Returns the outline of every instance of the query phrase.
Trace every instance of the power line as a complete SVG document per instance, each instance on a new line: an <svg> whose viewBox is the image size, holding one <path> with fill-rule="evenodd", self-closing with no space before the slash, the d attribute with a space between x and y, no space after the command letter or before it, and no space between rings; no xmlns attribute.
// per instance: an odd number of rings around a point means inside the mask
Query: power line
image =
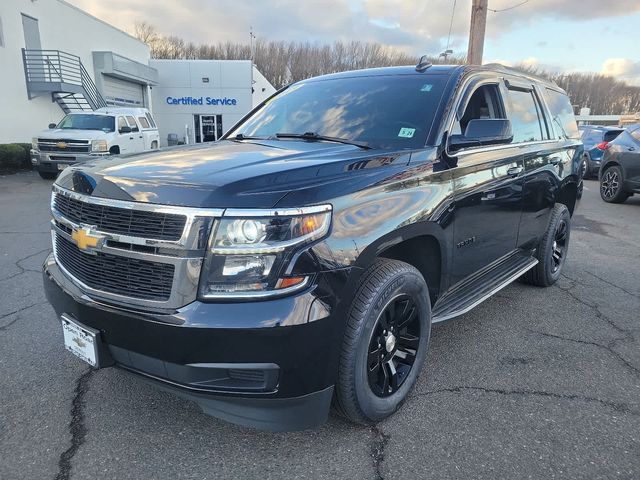
<svg viewBox="0 0 640 480"><path fill-rule="evenodd" d="M498 13L514 9L523 5L529 2L531 0L525 0L520 3L513 6L501 9L492 9L488 8L487 10L492 12L494 13Z"/></svg>

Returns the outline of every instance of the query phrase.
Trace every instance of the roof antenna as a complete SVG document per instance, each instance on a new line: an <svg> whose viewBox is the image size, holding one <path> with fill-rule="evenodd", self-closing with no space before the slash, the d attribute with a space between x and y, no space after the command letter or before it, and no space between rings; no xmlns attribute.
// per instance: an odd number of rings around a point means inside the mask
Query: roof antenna
<svg viewBox="0 0 640 480"><path fill-rule="evenodd" d="M422 55L424 56L421 56L418 63L414 69L418 72L423 72L427 70L428 68L432 66L432 63L428 61L428 59L427 55Z"/></svg>

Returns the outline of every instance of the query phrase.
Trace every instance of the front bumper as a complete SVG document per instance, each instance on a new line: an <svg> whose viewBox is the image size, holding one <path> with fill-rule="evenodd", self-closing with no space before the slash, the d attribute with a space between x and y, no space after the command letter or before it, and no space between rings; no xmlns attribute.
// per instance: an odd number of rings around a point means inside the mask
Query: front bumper
<svg viewBox="0 0 640 480"><path fill-rule="evenodd" d="M101 154L77 153L78 154L69 153L41 152L38 150L31 149L30 152L31 163L38 171L45 172L56 172L61 170L67 166L80 162L88 161L107 156L107 153Z"/></svg>
<svg viewBox="0 0 640 480"><path fill-rule="evenodd" d="M60 270L52 255L44 262L43 274L46 296L58 315L65 313L83 324L99 331L102 343L99 347L101 366L113 365L125 369L181 396L194 401L208 414L239 424L270 430L297 430L318 426L326 420L331 402L343 327L327 305L311 291L269 301L233 303L205 303L197 301L171 314L161 314L129 310L105 304L88 297Z"/></svg>

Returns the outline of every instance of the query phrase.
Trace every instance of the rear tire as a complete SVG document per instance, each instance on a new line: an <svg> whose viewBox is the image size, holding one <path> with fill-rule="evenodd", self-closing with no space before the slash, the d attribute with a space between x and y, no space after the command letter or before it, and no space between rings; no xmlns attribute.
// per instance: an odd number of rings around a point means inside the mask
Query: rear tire
<svg viewBox="0 0 640 480"><path fill-rule="evenodd" d="M394 413L402 404L415 383L426 358L431 325L431 314L428 288L420 272L411 265L396 260L378 259L363 275L349 312L341 353L333 406L337 413L356 423L371 424L380 421Z"/></svg>
<svg viewBox="0 0 640 480"><path fill-rule="evenodd" d="M56 179L57 175L58 175L57 172L50 172L38 171L39 176L43 179L48 180L52 180Z"/></svg>
<svg viewBox="0 0 640 480"><path fill-rule="evenodd" d="M569 246L571 221L569 210L564 204L557 203L552 211L548 228L538 246L536 257L539 263L523 275L522 280L526 283L537 286L544 287L548 287L554 284L559 278L566 260Z"/></svg>
<svg viewBox="0 0 640 480"><path fill-rule="evenodd" d="M617 166L613 165L605 170L600 177L600 195L603 200L608 203L624 203L630 195L623 188L623 178L621 169Z"/></svg>
<svg viewBox="0 0 640 480"><path fill-rule="evenodd" d="M583 179L587 179L590 178L589 165L589 158L588 154L584 154L582 159L581 166L581 174Z"/></svg>

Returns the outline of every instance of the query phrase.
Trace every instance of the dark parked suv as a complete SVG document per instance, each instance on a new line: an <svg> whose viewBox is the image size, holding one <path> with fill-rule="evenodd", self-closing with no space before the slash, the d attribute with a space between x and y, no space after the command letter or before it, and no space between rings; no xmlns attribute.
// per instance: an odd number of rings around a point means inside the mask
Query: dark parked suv
<svg viewBox="0 0 640 480"><path fill-rule="evenodd" d="M636 193L640 193L640 124L629 125L615 140L609 144L601 165L599 174L601 199L609 203L622 203Z"/></svg>
<svg viewBox="0 0 640 480"><path fill-rule="evenodd" d="M47 296L62 321L65 347L95 367L115 365L197 402L206 413L237 423L273 430L309 428L324 423L332 403L340 414L355 422L372 423L391 415L407 396L424 364L432 324L460 316L518 278L537 286L550 286L558 279L568 254L571 218L576 202L582 146L568 97L557 85L498 66L434 66L422 62L416 67L385 68L333 74L292 84L252 111L216 144L187 147L68 167L54 184L51 203L53 251L43 266Z"/></svg>
<svg viewBox="0 0 640 480"><path fill-rule="evenodd" d="M624 130L618 127L604 126L592 126L579 126L584 147L582 170L583 178L589 178L593 176L597 176L603 157L611 142Z"/></svg>

